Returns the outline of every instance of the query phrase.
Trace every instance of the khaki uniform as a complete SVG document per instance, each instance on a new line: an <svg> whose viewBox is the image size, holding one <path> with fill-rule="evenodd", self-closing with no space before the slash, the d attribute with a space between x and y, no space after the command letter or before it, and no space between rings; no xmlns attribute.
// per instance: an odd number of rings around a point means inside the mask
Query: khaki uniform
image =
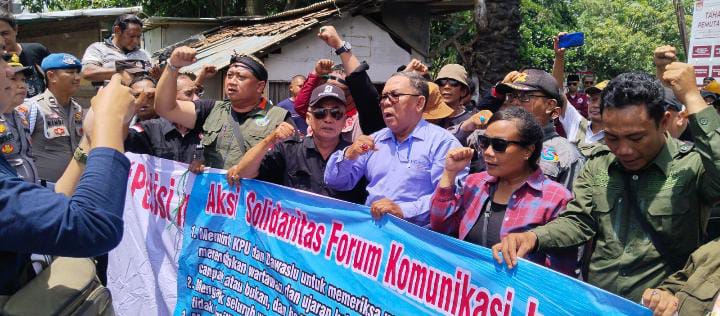
<svg viewBox="0 0 720 316"><path fill-rule="evenodd" d="M706 315L712 311L713 305L718 298L718 294L720 291L720 239L715 239L701 247L693 253L683 269L675 273L665 280L658 288L671 292L679 299L678 311L679 315Z"/></svg>
<svg viewBox="0 0 720 316"><path fill-rule="evenodd" d="M44 93L30 99L28 106L31 116L36 112L36 118L32 132L33 152L40 179L56 182L63 173L82 137L83 112L81 106L71 98L69 109L59 105L52 93L48 89Z"/></svg>
<svg viewBox="0 0 720 316"><path fill-rule="evenodd" d="M668 260L685 262L691 252L701 245L709 213L709 209L720 197L720 117L713 108L708 108L690 117L690 127L696 138L695 146L667 137L666 144L648 167L636 172L627 172L605 145L595 150L574 185L575 199L569 203L565 212L552 222L532 230L538 236L538 250L544 251L556 248L575 247L594 239L595 247L589 262L588 282L609 291L639 302L644 289L656 287L676 270L668 265ZM662 257L634 215L635 209L630 207L625 200L625 191L633 193L640 210L666 246L670 259ZM628 177L631 188L626 188L624 175Z"/></svg>
<svg viewBox="0 0 720 316"><path fill-rule="evenodd" d="M12 113L0 114L0 150L9 164L15 168L18 176L27 182L34 183L38 182L37 171L32 157L31 144L31 138L29 128L29 123L24 112L23 114L13 109Z"/></svg>
<svg viewBox="0 0 720 316"><path fill-rule="evenodd" d="M276 127L286 119L288 112L282 108L265 102L250 112L243 115L238 121L234 119L231 113L231 105L229 101L218 101L215 105L205 121L203 127L204 136L201 142L204 147L205 165L215 168L228 169L236 164L244 154L248 150L274 131Z"/></svg>

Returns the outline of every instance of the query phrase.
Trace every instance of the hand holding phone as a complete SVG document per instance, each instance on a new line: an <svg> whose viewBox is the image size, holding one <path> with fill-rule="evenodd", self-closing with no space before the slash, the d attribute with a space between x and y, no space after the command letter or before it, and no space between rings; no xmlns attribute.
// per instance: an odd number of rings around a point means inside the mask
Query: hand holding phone
<svg viewBox="0 0 720 316"><path fill-rule="evenodd" d="M566 34L559 36L559 40L558 47L561 48L579 47L584 45L584 32L576 32L572 33Z"/></svg>

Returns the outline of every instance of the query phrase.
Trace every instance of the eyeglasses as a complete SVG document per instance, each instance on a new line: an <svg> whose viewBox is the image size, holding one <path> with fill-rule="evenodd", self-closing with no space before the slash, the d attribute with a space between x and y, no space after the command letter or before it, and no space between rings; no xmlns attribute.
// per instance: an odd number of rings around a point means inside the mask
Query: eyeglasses
<svg viewBox="0 0 720 316"><path fill-rule="evenodd" d="M380 102L382 103L383 102L387 99L392 103L394 104L398 102L399 102L399 98L402 96L420 96L420 94L402 93L401 93L393 91L387 93L383 93L381 96Z"/></svg>
<svg viewBox="0 0 720 316"><path fill-rule="evenodd" d="M343 110L336 108L329 109L325 108L320 108L316 109L312 109L311 112L314 118L317 119L325 119L328 115L332 116L335 120L341 120L343 117L345 113Z"/></svg>
<svg viewBox="0 0 720 316"><path fill-rule="evenodd" d="M594 84L594 81L587 81L583 82L584 86L590 86Z"/></svg>
<svg viewBox="0 0 720 316"><path fill-rule="evenodd" d="M548 97L544 95L532 94L523 94L509 93L507 94L506 95L506 99L508 102L512 102L513 100L517 99L521 102L528 102L533 98L540 97L544 98L548 98Z"/></svg>
<svg viewBox="0 0 720 316"><path fill-rule="evenodd" d="M491 138L483 135L479 135L478 140L479 146L484 150L489 148L491 145L495 152L502 153L506 151L507 147L511 144L516 144L520 146L524 145L524 143L517 141L512 141L499 138Z"/></svg>
<svg viewBox="0 0 720 316"><path fill-rule="evenodd" d="M444 85L448 84L452 87L457 87L461 85L461 83L455 79L443 78L444 79L439 79L434 82L437 84L441 87L446 86Z"/></svg>

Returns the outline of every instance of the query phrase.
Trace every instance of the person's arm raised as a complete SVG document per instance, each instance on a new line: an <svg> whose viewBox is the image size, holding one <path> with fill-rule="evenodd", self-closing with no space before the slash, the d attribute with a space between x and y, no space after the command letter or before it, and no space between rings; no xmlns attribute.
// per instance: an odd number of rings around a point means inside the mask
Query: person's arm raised
<svg viewBox="0 0 720 316"><path fill-rule="evenodd" d="M194 127L197 116L194 103L190 101L181 101L176 99L177 89L177 79L180 68L191 64L196 61L196 51L189 47L183 46L175 49L168 60L168 63L161 76L157 86L155 98L155 109L158 115L167 119L172 122L188 127Z"/></svg>

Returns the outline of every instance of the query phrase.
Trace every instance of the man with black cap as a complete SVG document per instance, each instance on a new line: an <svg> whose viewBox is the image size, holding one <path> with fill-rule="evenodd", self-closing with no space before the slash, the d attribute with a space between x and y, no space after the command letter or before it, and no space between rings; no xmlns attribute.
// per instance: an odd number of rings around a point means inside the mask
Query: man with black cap
<svg viewBox="0 0 720 316"><path fill-rule="evenodd" d="M33 74L31 69L22 65L18 56L14 54L8 64L13 72L13 76L10 78L12 90L12 102L8 102L7 106L0 116L0 150L7 160L15 169L19 177L28 182L34 183L38 180L36 167L32 157L31 142L31 137L26 112L21 112L15 109L15 107L23 104L27 91L28 85L25 80Z"/></svg>
<svg viewBox="0 0 720 316"><path fill-rule="evenodd" d="M505 94L509 106L521 106L533 114L538 122L544 127L544 141L539 163L543 173L551 179L562 184L572 191L572 183L582 169L584 160L576 146L556 132L553 122L559 115L562 99L559 88L554 78L547 72L536 69L527 69L518 74L509 82L500 84L496 88L499 92Z"/></svg>
<svg viewBox="0 0 720 316"><path fill-rule="evenodd" d="M337 191L330 188L326 185L323 177L328 159L332 153L346 147L351 144L340 137L346 117L346 97L342 89L332 84L323 84L313 90L306 119L313 131L313 135L303 138L298 137L293 126L284 122L279 125L273 133L269 135L245 154L238 164L228 170L228 182L232 184L238 182L240 178L256 178L278 184L356 203L363 204L365 199L364 188L360 183L352 191Z"/></svg>
<svg viewBox="0 0 720 316"><path fill-rule="evenodd" d="M269 75L262 62L252 56L238 55L232 56L224 81L225 101L206 100L184 101L176 99L177 83L180 68L196 62L196 51L189 47L184 46L175 49L172 53L157 85L155 100L155 110L160 116L180 125L203 131L202 144L204 148L205 165L215 168L227 169L235 165L246 152L270 134L283 122L293 123L290 113L280 107L275 106L262 95Z"/></svg>
<svg viewBox="0 0 720 316"><path fill-rule="evenodd" d="M102 85L105 80L109 80L112 75L121 71L124 66L118 67L118 62L128 62L129 68L140 68L150 72L151 67L150 56L146 51L140 48L140 43L142 32L143 23L135 14L124 14L117 17L112 28L113 33L112 36L101 42L97 42L90 45L86 50L82 59L82 75L84 79L93 82L93 85L98 86Z"/></svg>
<svg viewBox="0 0 720 316"><path fill-rule="evenodd" d="M81 106L72 97L79 87L81 63L75 56L65 53L54 53L45 58L40 66L45 73L47 88L45 92L28 100L27 107L29 126L32 136L33 152L40 179L54 183L59 179L69 162L83 135L82 125L84 114Z"/></svg>
<svg viewBox="0 0 720 316"><path fill-rule="evenodd" d="M669 116L665 126L667 131L671 137L684 141L691 141L693 140L689 130L687 129L689 121L688 118L687 110L684 105L680 103L673 93L672 89L665 87L664 90L664 96L665 110Z"/></svg>

